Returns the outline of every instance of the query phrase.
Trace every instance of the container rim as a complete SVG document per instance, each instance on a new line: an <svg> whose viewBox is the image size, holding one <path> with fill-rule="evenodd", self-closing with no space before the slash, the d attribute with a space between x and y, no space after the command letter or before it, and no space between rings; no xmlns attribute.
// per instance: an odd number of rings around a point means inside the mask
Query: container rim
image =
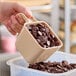
<svg viewBox="0 0 76 76"><path fill-rule="evenodd" d="M9 64L11 67L11 65L21 69L30 71L40 73L47 75L51 75L49 74L54 75L66 75L71 73L75 71L76 71L76 69L71 70L67 72L61 73L50 73L46 72L33 69L29 68L24 67L26 68L13 64ZM17 59L19 59L18 57Z"/></svg>
<svg viewBox="0 0 76 76"><path fill-rule="evenodd" d="M6 62L6 64L10 66L14 66L18 68L30 71L40 73L48 75L52 74L50 75L65 75L70 74L74 72L76 72L76 69L70 70L68 72L60 73L50 73L46 72L33 69L25 67L25 68L18 65L13 64L14 61L19 60L24 58L22 57L18 57L11 59ZM64 54L63 52L59 52L59 53L63 53ZM73 55L72 53L71 55ZM68 55L69 55L69 54L68 53ZM75 54L75 56L76 56L76 55Z"/></svg>

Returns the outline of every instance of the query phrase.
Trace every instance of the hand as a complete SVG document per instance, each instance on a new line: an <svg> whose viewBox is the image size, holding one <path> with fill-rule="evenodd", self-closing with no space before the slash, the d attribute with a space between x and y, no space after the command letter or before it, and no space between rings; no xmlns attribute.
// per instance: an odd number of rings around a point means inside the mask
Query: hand
<svg viewBox="0 0 76 76"><path fill-rule="evenodd" d="M18 20L15 18L16 14L18 14L18 13L23 13L25 16L27 16L28 18L31 18L32 17L32 14L31 11L30 12L28 8L24 7L17 3L2 2L0 3L0 22L3 23L12 34L14 35L21 30L18 29L19 28L21 27L21 24L18 22ZM18 27L16 28L16 27ZM17 30L16 30L17 29Z"/></svg>

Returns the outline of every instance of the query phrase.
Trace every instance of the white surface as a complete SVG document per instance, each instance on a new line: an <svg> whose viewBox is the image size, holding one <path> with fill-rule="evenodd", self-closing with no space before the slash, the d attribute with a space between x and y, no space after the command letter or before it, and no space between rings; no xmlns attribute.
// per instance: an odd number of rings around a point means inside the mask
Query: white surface
<svg viewBox="0 0 76 76"><path fill-rule="evenodd" d="M52 0L52 4L53 4L52 10L50 14L51 14L50 19L51 17L50 21L50 25L51 23L52 27L56 34L58 34L59 28L59 15L60 17L59 10L59 0Z"/></svg>
<svg viewBox="0 0 76 76"><path fill-rule="evenodd" d="M31 11L45 10L53 8L52 7L52 5L43 5L41 6L35 6L29 7Z"/></svg>
<svg viewBox="0 0 76 76"><path fill-rule="evenodd" d="M14 58L16 59L12 59L7 62L8 65L10 65L11 75L12 76L76 76L76 69L63 73L56 74L48 73L36 70L30 69L26 67L28 65L24 63L26 63L23 58ZM62 52L56 52L47 60L50 61L59 61L66 60L70 63L76 63L76 55L64 53Z"/></svg>
<svg viewBox="0 0 76 76"><path fill-rule="evenodd" d="M65 52L70 53L70 26L71 16L70 18L71 14L71 13L70 9L71 11L70 6L70 0L65 0Z"/></svg>

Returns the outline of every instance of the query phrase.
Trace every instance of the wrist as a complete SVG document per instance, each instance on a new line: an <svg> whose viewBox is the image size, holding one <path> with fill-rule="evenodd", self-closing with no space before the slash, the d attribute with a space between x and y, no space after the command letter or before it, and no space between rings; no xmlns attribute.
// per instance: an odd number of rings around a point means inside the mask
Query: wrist
<svg viewBox="0 0 76 76"><path fill-rule="evenodd" d="M0 2L0 24L1 22L1 14L2 6L2 2Z"/></svg>
<svg viewBox="0 0 76 76"><path fill-rule="evenodd" d="M0 22L1 24L3 20L2 19L2 15L3 17L2 12L2 11L4 3L5 2L0 2Z"/></svg>

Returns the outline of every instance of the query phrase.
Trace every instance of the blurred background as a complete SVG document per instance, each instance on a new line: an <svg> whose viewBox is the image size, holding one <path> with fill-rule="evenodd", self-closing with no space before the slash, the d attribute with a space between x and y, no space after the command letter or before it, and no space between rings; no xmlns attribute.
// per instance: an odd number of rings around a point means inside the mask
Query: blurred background
<svg viewBox="0 0 76 76"><path fill-rule="evenodd" d="M70 28L65 28L65 14L64 14L66 6L65 8L64 4L65 4L64 0L2 0L0 1L13 2L17 2L24 6L25 6L29 7L31 11L32 11L34 16L39 20L45 21L50 25L60 38L63 42L65 46L65 37L66 39L65 34L65 29L70 29L70 48L69 46L70 50L70 53L72 53L76 54L76 0L70 0L70 4L71 8L70 7L71 11L70 9L71 13L70 15L71 19L70 24ZM10 34L4 25L0 24L0 52L2 53L6 52L10 53L14 53L17 52L15 45L16 37ZM64 46L60 49L60 51L64 51L66 52L69 50L65 51Z"/></svg>

